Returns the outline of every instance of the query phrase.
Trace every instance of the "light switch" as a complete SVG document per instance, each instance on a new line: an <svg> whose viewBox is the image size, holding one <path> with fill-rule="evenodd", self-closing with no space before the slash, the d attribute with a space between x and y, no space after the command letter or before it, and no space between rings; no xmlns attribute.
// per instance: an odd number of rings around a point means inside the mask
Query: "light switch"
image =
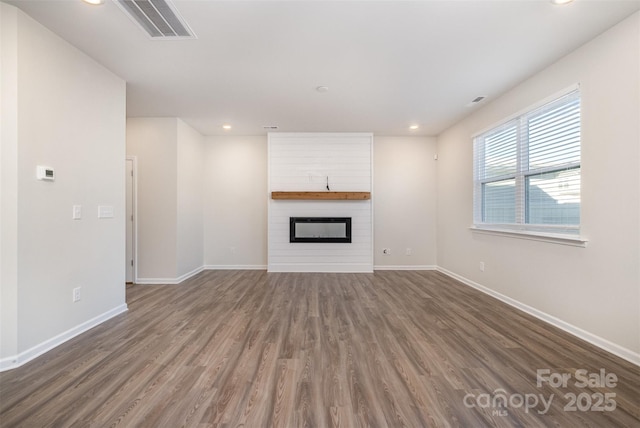
<svg viewBox="0 0 640 428"><path fill-rule="evenodd" d="M78 220L82 218L82 206L80 205L73 205L73 214L72 218L75 220Z"/></svg>
<svg viewBox="0 0 640 428"><path fill-rule="evenodd" d="M106 206L98 206L98 218L102 219L107 218L113 218L114 216L114 207L112 206L108 206L104 205Z"/></svg>

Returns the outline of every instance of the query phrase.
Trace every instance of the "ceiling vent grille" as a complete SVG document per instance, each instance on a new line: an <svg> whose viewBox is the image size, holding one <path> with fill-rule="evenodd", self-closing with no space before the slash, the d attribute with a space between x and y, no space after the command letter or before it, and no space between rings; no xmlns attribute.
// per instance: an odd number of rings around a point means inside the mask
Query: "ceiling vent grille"
<svg viewBox="0 0 640 428"><path fill-rule="evenodd" d="M184 20L179 14L176 9L169 0L114 0L127 15L129 15L152 39L158 39L195 38L195 35Z"/></svg>

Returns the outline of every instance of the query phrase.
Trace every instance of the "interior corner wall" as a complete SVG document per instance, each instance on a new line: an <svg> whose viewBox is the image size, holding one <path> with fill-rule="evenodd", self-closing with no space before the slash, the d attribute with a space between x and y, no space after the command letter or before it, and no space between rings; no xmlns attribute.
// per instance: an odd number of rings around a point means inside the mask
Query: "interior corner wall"
<svg viewBox="0 0 640 428"><path fill-rule="evenodd" d="M0 203L0 361L11 358L18 354L18 293L17 262L18 194L18 172L17 168L18 158L18 128L17 111L18 107L17 86L18 61L17 56L17 9L0 2Z"/></svg>
<svg viewBox="0 0 640 428"><path fill-rule="evenodd" d="M128 118L126 124L126 155L136 157L137 198L137 277L135 281L139 283L178 283L202 269L203 263L203 160L203 137L179 118Z"/></svg>
<svg viewBox="0 0 640 428"><path fill-rule="evenodd" d="M210 136L205 139L204 159L205 163L204 182L204 238L205 268L228 269L232 268L249 269L265 269L267 264L267 205L268 201L267 174L267 136Z"/></svg>
<svg viewBox="0 0 640 428"><path fill-rule="evenodd" d="M2 338L0 369L16 365L34 357L105 319L126 310L124 278L124 244L125 82L14 7L2 3L0 7L2 15ZM55 181L36 180L36 168L39 164L54 167ZM113 218L98 219L98 205L113 207ZM72 220L73 205L82 205L82 219ZM72 302L72 289L81 287L81 301ZM13 234L6 234L8 228L13 228Z"/></svg>
<svg viewBox="0 0 640 428"><path fill-rule="evenodd" d="M640 362L640 130L638 122L640 115L640 12L632 16L469 116L438 137L438 265L444 270L532 309L587 339L631 360ZM575 83L580 83L582 98L582 159L581 232L589 241L585 248L475 233L471 232L473 193L472 135ZM479 270L480 261L485 262L485 272Z"/></svg>
<svg viewBox="0 0 640 428"><path fill-rule="evenodd" d="M137 275L136 282L173 282L177 276L177 132L178 120L174 118L126 118L126 154L137 158L137 169L136 173L137 185L136 200L137 208Z"/></svg>
<svg viewBox="0 0 640 428"><path fill-rule="evenodd" d="M379 136L374 138L374 186L374 269L430 269L436 267L436 171L437 161L433 158L436 154L437 142L435 137L401 137ZM390 254L382 254L385 248L390 249Z"/></svg>
<svg viewBox="0 0 640 428"><path fill-rule="evenodd" d="M203 169L204 137L184 122L178 118L177 125L177 250L177 270L176 274L178 278L188 276L202 269L204 260L203 243Z"/></svg>

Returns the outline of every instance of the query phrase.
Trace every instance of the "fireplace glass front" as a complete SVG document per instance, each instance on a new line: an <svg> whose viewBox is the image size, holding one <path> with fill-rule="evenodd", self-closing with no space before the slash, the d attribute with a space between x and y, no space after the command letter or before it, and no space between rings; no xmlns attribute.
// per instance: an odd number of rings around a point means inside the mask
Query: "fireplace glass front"
<svg viewBox="0 0 640 428"><path fill-rule="evenodd" d="M302 242L309 243L351 243L351 218L345 217L290 217L290 243Z"/></svg>

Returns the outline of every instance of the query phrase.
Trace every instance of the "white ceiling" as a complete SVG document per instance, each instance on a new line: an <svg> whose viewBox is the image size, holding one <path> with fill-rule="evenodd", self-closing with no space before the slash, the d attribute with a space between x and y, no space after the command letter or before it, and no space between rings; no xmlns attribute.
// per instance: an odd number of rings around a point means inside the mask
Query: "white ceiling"
<svg viewBox="0 0 640 428"><path fill-rule="evenodd" d="M247 1L173 0L174 5L197 35L197 40L152 40L110 0L100 6L90 6L79 0L7 0L127 81L127 116L178 116L204 135L264 135L263 125L276 125L284 132L373 132L379 135L436 135L472 111L469 102L478 96L487 96L486 103L640 9L640 0L577 0L570 5L556 6L546 0L315 1ZM324 84L330 91L321 94L314 89ZM221 128L226 122L234 127L228 132ZM415 132L407 128L413 123L421 125Z"/></svg>

